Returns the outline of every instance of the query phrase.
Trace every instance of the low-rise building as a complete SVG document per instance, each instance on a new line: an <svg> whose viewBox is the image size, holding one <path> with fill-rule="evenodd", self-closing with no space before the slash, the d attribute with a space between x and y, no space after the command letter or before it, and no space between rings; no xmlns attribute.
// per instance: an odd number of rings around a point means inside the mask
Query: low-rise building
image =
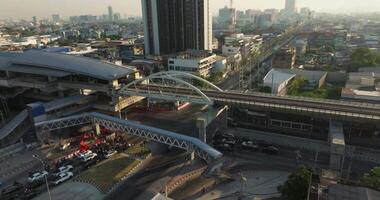
<svg viewBox="0 0 380 200"><path fill-rule="evenodd" d="M274 68L288 68L286 69L292 68L294 67L296 59L296 52L295 48L285 47L281 49L280 50L280 51L275 54L273 59L272 66Z"/></svg>
<svg viewBox="0 0 380 200"><path fill-rule="evenodd" d="M179 71L187 72L195 74L199 74L200 76L207 77L209 76L213 67L214 67L217 60L217 56L214 54L207 52L209 51L187 50L189 51L182 52L173 57L168 59L168 70Z"/></svg>
<svg viewBox="0 0 380 200"><path fill-rule="evenodd" d="M264 78L263 81L263 85L271 88L271 92L272 94L285 95L287 91L287 86L296 75L294 74L289 73L280 71L275 69L271 69Z"/></svg>

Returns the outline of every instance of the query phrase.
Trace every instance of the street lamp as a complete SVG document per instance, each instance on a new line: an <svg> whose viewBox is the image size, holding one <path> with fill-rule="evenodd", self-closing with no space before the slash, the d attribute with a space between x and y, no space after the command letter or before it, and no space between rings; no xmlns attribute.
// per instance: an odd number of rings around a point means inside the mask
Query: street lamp
<svg viewBox="0 0 380 200"><path fill-rule="evenodd" d="M244 176L242 175L244 174L240 173L241 182L241 186L239 195L238 199L242 199L244 196L243 191L244 193L244 185L246 184L247 180L248 179Z"/></svg>
<svg viewBox="0 0 380 200"><path fill-rule="evenodd" d="M52 200L50 191L48 182L47 178L47 174L44 174L45 180L46 185L49 197L50 200ZM42 165L43 169L44 170L45 170L45 166L43 160L38 157L37 155L33 155L33 158L37 159Z"/></svg>

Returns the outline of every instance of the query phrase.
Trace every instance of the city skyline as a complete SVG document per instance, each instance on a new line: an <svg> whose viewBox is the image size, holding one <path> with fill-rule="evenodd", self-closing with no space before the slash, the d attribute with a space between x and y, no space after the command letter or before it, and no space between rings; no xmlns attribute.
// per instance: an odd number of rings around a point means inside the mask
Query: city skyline
<svg viewBox="0 0 380 200"><path fill-rule="evenodd" d="M58 14L63 17L67 17L77 15L83 15L87 14L96 15L108 14L107 6L112 6L115 13L121 13L122 16L141 16L141 0L111 0L107 1L95 0L83 0L79 1L67 0L38 0L34 1L20 0L0 0L0 19L14 20L25 19L30 19L36 15L39 19L46 18L50 19L53 14ZM374 0L364 0L359 2L358 0L339 0L333 1L325 0L321 0L317 2L313 0L305 0L301 1L297 1L297 8L307 7L320 12L375 12L380 11L380 5ZM249 9L263 9L270 8L283 9L285 5L285 0L235 0L235 7L240 10ZM230 3L226 0L211 0L213 5L212 12L214 16L218 9Z"/></svg>

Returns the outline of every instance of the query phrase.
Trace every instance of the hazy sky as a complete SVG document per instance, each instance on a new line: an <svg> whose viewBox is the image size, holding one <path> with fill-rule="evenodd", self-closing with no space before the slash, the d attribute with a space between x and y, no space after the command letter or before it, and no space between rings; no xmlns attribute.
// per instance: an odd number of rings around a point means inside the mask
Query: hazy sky
<svg viewBox="0 0 380 200"><path fill-rule="evenodd" d="M33 16L40 18L52 17L50 15L56 13L62 16L89 14L98 15L107 13L107 6L112 5L114 12L120 12L124 17L124 14L131 16L141 15L140 0L0 0L0 19L21 19L19 18L29 19ZM342 12L380 11L380 0L297 0L297 7L309 7L317 11ZM234 0L237 8L241 10L251 8L255 9L276 8L284 8L284 0ZM213 7L213 13L216 13L218 8L228 4L229 0L211 0Z"/></svg>

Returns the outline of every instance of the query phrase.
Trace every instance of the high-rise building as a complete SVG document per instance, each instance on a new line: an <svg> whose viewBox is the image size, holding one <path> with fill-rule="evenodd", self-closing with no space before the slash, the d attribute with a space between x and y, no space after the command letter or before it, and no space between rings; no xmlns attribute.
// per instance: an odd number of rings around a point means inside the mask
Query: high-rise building
<svg viewBox="0 0 380 200"><path fill-rule="evenodd" d="M59 22L60 20L60 15L58 14L53 14L52 17L53 22Z"/></svg>
<svg viewBox="0 0 380 200"><path fill-rule="evenodd" d="M288 14L293 14L297 12L296 7L296 0L285 0L285 12Z"/></svg>
<svg viewBox="0 0 380 200"><path fill-rule="evenodd" d="M109 20L112 21L113 21L114 13L113 15L113 10L111 6L108 6L108 12Z"/></svg>
<svg viewBox="0 0 380 200"><path fill-rule="evenodd" d="M223 8L219 9L219 22L224 25L224 28L229 31L232 32L236 31L235 30L236 20L236 9L232 7L228 7L226 6Z"/></svg>
<svg viewBox="0 0 380 200"><path fill-rule="evenodd" d="M35 16L33 16L32 19L33 24L36 25L37 25L37 17Z"/></svg>
<svg viewBox="0 0 380 200"><path fill-rule="evenodd" d="M189 49L200 50L212 50L212 19L210 5L210 0L142 0L142 5L144 25L145 51L145 55L163 55L181 52Z"/></svg>

